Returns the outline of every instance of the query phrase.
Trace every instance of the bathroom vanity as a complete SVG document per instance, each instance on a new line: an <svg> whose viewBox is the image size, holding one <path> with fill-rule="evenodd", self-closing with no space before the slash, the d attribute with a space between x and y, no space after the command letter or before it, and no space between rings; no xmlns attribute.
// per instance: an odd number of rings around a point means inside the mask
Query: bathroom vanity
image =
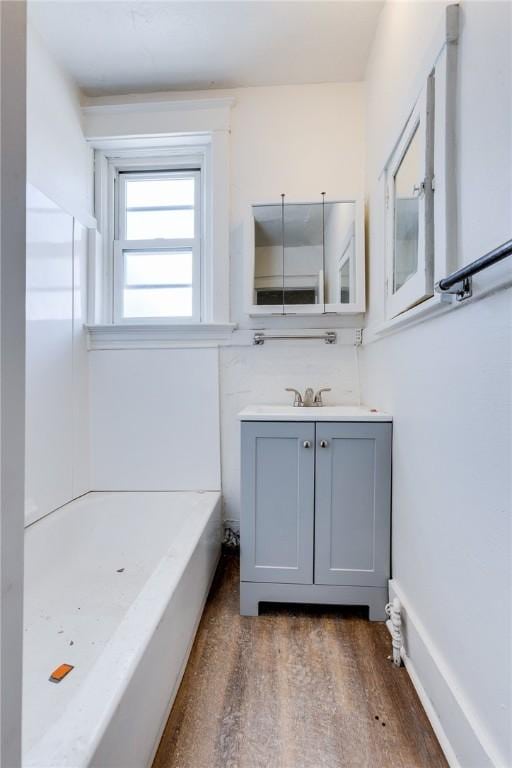
<svg viewBox="0 0 512 768"><path fill-rule="evenodd" d="M388 578L390 574L390 511L392 419L389 414L355 406L294 407L259 405L245 408L239 415L241 425L241 615L257 615L260 602L315 603L368 606L370 620L384 620Z"/></svg>

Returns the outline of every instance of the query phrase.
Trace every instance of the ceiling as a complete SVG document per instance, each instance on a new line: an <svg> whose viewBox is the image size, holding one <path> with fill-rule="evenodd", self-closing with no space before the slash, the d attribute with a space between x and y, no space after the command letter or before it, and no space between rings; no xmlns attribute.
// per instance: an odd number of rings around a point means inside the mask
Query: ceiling
<svg viewBox="0 0 512 768"><path fill-rule="evenodd" d="M355 81L364 79L365 66L383 2L333 0L325 1L222 0L175 2L164 0L143 1L109 0L30 0L28 17L58 61L69 73L87 96L168 90L188 90L328 82Z"/></svg>

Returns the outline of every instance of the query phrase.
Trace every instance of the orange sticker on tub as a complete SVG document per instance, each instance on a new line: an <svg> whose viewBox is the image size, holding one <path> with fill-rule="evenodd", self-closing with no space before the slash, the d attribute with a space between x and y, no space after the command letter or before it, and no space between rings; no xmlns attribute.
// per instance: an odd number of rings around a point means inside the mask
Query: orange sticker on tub
<svg viewBox="0 0 512 768"><path fill-rule="evenodd" d="M73 670L74 666L69 664L64 663L55 669L51 674L49 678L49 681L57 683L60 682Z"/></svg>

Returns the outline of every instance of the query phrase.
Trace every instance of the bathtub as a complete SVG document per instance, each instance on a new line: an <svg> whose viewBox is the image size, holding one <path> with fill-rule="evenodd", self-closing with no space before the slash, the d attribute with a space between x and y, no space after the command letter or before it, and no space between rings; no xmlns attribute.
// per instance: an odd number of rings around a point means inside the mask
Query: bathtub
<svg viewBox="0 0 512 768"><path fill-rule="evenodd" d="M182 676L220 552L220 494L215 492L88 493L26 529L23 739L23 766L35 768L142 768L150 765ZM48 681L51 671L64 662L74 665L72 672L57 685Z"/></svg>

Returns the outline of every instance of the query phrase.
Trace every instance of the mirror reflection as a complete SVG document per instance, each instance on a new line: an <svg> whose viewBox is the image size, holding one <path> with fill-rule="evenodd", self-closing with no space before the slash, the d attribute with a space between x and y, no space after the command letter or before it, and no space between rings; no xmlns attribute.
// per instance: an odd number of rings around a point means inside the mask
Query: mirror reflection
<svg viewBox="0 0 512 768"><path fill-rule="evenodd" d="M355 202L335 202L323 204L313 203L253 206L255 240L254 285L253 304L260 306L280 306L286 311L294 312L300 307L305 311L317 310L323 312L326 304L348 304L355 301L355 282L356 278L355 259Z"/></svg>
<svg viewBox="0 0 512 768"><path fill-rule="evenodd" d="M258 206L253 207L254 217L255 249L254 284L254 305L281 305L285 302L283 297L284 277L283 224L281 206L274 205Z"/></svg>
<svg viewBox="0 0 512 768"><path fill-rule="evenodd" d="M348 304L355 301L356 278L355 259L356 255L355 244L355 203L325 203L325 300L327 304Z"/></svg>
<svg viewBox="0 0 512 768"><path fill-rule="evenodd" d="M418 130L417 128L406 151L394 178L395 201L394 248L393 292L398 291L411 276L415 274L418 268L419 198L421 170L421 163Z"/></svg>
<svg viewBox="0 0 512 768"><path fill-rule="evenodd" d="M306 305L323 304L323 245L322 206L315 204L311 205L303 204L284 205L284 305Z"/></svg>

